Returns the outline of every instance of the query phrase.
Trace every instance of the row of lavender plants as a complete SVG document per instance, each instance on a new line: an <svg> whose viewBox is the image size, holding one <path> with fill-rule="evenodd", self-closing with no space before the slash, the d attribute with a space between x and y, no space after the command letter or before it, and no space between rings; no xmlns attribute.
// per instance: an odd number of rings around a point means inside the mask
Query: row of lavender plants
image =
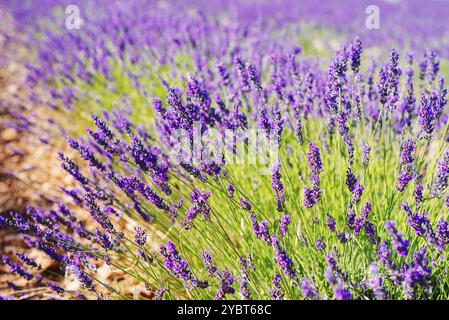
<svg viewBox="0 0 449 320"><path fill-rule="evenodd" d="M404 43L392 50L379 43L380 58L369 57L360 38L356 37L331 53L329 38L337 35L333 28L306 29L323 38L325 50L310 49L312 41L300 31L310 27L296 17L282 20L277 15L254 18L222 7L191 11L183 4L154 4L156 10L144 10L151 2L137 1L127 6L119 2L104 8L103 15L85 16L80 30L62 31L47 22L38 25L36 33L23 35L20 41L37 48L36 58L28 66L27 84L32 90L30 105L47 105L48 113L16 114L17 121L11 125L27 129L48 144L64 136L70 150L57 153L62 165L77 186L61 187L61 197L49 208L29 208L26 213L13 212L0 218L0 226L20 232L29 248L43 251L65 274L51 277L24 250L2 258L12 271L37 286L47 287L65 298L131 298L119 282L102 280L98 271L106 266L113 272L120 272L144 286L155 299L448 299L447 247L449 243L448 198L449 169L447 88L441 68L445 63L432 48L412 54ZM273 146L277 152L275 161L261 153L256 163L231 161L229 156L238 152L232 144L212 161L173 158L173 135L180 130L186 133L189 144L208 132L244 132L256 128L267 137L276 137ZM75 277L84 287L73 291L63 279ZM249 139L243 139L243 152L255 152ZM198 153L206 153L208 145L200 145Z"/></svg>

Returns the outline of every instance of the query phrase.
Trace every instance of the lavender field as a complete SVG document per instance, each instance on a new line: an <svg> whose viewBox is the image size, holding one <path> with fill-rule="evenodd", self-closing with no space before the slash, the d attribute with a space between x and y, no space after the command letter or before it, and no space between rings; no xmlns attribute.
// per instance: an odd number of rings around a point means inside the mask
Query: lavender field
<svg viewBox="0 0 449 320"><path fill-rule="evenodd" d="M92 1L68 0L0 1L0 300L18 299L275 300L447 300L449 296L449 114L448 109L449 45L449 1L286 0Z"/></svg>

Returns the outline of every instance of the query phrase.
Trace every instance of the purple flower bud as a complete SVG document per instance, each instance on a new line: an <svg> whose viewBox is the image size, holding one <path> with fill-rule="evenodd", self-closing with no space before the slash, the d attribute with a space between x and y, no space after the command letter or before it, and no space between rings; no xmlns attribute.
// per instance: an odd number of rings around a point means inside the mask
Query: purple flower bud
<svg viewBox="0 0 449 320"><path fill-rule="evenodd" d="M403 295L405 299L415 299L416 295L416 285L421 286L425 294L430 294L432 290L431 281L430 276L431 278L432 271L428 265L428 261L426 257L426 249L422 247L417 251L413 255L413 259L412 263L409 268L404 271L403 278Z"/></svg>
<svg viewBox="0 0 449 320"><path fill-rule="evenodd" d="M318 238L315 243L316 248L321 252L325 252L324 251L326 248L326 242L322 239L324 238Z"/></svg>
<svg viewBox="0 0 449 320"><path fill-rule="evenodd" d="M216 67L219 75L220 77L220 79L224 86L229 86L230 82L230 76L228 71L224 63L220 62L222 63L218 63Z"/></svg>
<svg viewBox="0 0 449 320"><path fill-rule="evenodd" d="M89 181L80 172L79 168L72 160L65 156L62 152L58 152L58 156L61 161L62 161L61 166L64 170L68 173L77 181L83 185L87 185Z"/></svg>
<svg viewBox="0 0 449 320"><path fill-rule="evenodd" d="M351 68L352 69L354 73L358 73L361 62L362 44L361 40L357 37L354 41L349 50L350 50Z"/></svg>
<svg viewBox="0 0 449 320"><path fill-rule="evenodd" d="M448 221L443 218L440 218L437 225L437 230L435 236L435 245L437 249L439 252L443 252L445 247L445 246L449 244L449 225Z"/></svg>
<svg viewBox="0 0 449 320"><path fill-rule="evenodd" d="M412 155L412 151L413 152L415 147L412 139L411 138L403 142L401 150L401 165L403 166L413 163L414 159Z"/></svg>
<svg viewBox="0 0 449 320"><path fill-rule="evenodd" d="M241 197L239 200L240 200L241 208L247 211L251 211L252 207L250 203L244 198Z"/></svg>
<svg viewBox="0 0 449 320"><path fill-rule="evenodd" d="M244 64L240 58L236 57L234 60L234 64L236 65L238 72L240 84L240 90L245 93L250 91L250 84L248 74Z"/></svg>
<svg viewBox="0 0 449 320"><path fill-rule="evenodd" d="M53 282L49 281L48 283L47 281L47 285L50 289L58 294L61 294L65 292L65 290Z"/></svg>
<svg viewBox="0 0 449 320"><path fill-rule="evenodd" d="M327 225L329 230L332 232L336 231L335 230L336 223L333 217L328 213L326 213L327 218L326 222L326 226Z"/></svg>
<svg viewBox="0 0 449 320"><path fill-rule="evenodd" d="M404 239L403 238L401 233L399 233L395 227L395 223L391 221L387 221L385 224L385 227L392 241L392 245L394 250L400 255L406 257L408 253L408 251L409 241Z"/></svg>
<svg viewBox="0 0 449 320"><path fill-rule="evenodd" d="M171 241L167 241L167 246L160 244L158 250L162 257L163 262L165 267L169 272L182 280L184 284L187 289L200 288L206 288L208 285L207 281L202 282L193 276L190 270L189 265L181 256L176 249L175 245Z"/></svg>
<svg viewBox="0 0 449 320"><path fill-rule="evenodd" d="M399 78L401 74L401 70L398 66L399 59L399 55L396 50L393 49L389 57L389 61L379 72L378 89L378 93L380 97L381 104L385 106L388 104L389 110L394 110L399 99L398 87L399 83Z"/></svg>
<svg viewBox="0 0 449 320"><path fill-rule="evenodd" d="M316 288L305 278L303 278L301 283L301 287L302 295L305 299L314 300L319 300L320 298L317 293L316 290Z"/></svg>
<svg viewBox="0 0 449 320"><path fill-rule="evenodd" d="M33 275L26 270L17 263L14 263L9 257L5 256L2 257L2 262L8 266L11 272L16 274L20 276L26 280L30 281L33 277Z"/></svg>
<svg viewBox="0 0 449 320"><path fill-rule="evenodd" d="M353 192L356 185L358 184L357 179L355 175L352 171L352 168L348 166L346 174L345 183L348 188L351 192Z"/></svg>
<svg viewBox="0 0 449 320"><path fill-rule="evenodd" d="M351 201L352 204L354 205L358 203L363 193L364 189L363 185L356 183L355 188L354 186L352 194L353 193Z"/></svg>
<svg viewBox="0 0 449 320"><path fill-rule="evenodd" d="M234 278L230 272L224 269L220 272L222 273L217 273L217 277L219 281L220 286L214 298L216 300L223 300L227 294L234 294L235 290L233 286L234 280Z"/></svg>
<svg viewBox="0 0 449 320"><path fill-rule="evenodd" d="M296 270L295 270L293 262L287 255L286 251L280 246L279 241L276 235L272 235L271 242L275 249L276 259L276 261L286 277L291 278L289 279L297 280Z"/></svg>
<svg viewBox="0 0 449 320"><path fill-rule="evenodd" d="M167 292L167 288L164 287L157 289L155 292L154 296L152 300L163 300L163 295Z"/></svg>
<svg viewBox="0 0 449 320"><path fill-rule="evenodd" d="M239 289L241 297L245 300L252 300L252 297L250 291L248 287L248 282L247 278L243 276L244 277L239 277L237 278L237 282L239 286Z"/></svg>
<svg viewBox="0 0 449 320"><path fill-rule="evenodd" d="M348 290L347 290L343 288L339 287L334 290L334 296L336 300L351 300L351 295Z"/></svg>
<svg viewBox="0 0 449 320"><path fill-rule="evenodd" d="M217 270L217 267L212 263L212 259L211 255L208 251L204 251L202 254L202 257L203 263L208 273L209 277L214 277Z"/></svg>
<svg viewBox="0 0 449 320"><path fill-rule="evenodd" d="M16 255L20 260L23 264L27 265L36 269L40 271L41 267L34 259L30 258L27 254L23 253L15 252Z"/></svg>
<svg viewBox="0 0 449 320"><path fill-rule="evenodd" d="M275 194L277 202L277 209L279 212L282 211L284 202L285 201L284 190L283 183L282 185L281 179L282 177L280 171L281 170L279 161L272 167L271 171L272 173L271 180L272 184L272 188L275 192Z"/></svg>
<svg viewBox="0 0 449 320"><path fill-rule="evenodd" d="M90 291L95 291L94 282L92 278L82 269L80 265L75 262L72 262L68 267L67 265L68 272L74 275L78 280L81 283Z"/></svg>
<svg viewBox="0 0 449 320"><path fill-rule="evenodd" d="M211 194L209 193L203 192L195 188L191 193L190 197L193 205L186 212L186 216L185 223L191 223L200 213L205 221L209 221L210 217L210 210L211 210L207 201Z"/></svg>
<svg viewBox="0 0 449 320"><path fill-rule="evenodd" d="M348 57L348 53L345 47L337 52L335 58L331 63L328 69L328 77L326 86L326 90L324 100L327 107L330 113L336 115L339 111L339 104L342 102L340 101L345 99L346 85L347 81L346 76Z"/></svg>
<svg viewBox="0 0 449 320"><path fill-rule="evenodd" d="M344 289L340 280L336 278L332 269L326 269L325 274L326 281L332 286L334 294L334 298L337 300L350 300L351 296L349 292L345 289Z"/></svg>
<svg viewBox="0 0 449 320"><path fill-rule="evenodd" d="M235 190L234 186L231 184L229 184L226 189L227 189L230 198L234 198L234 194Z"/></svg>
<svg viewBox="0 0 449 320"><path fill-rule="evenodd" d="M288 226L290 225L291 221L290 216L288 215L281 217L280 222L279 231L281 236L285 236L286 235L288 230Z"/></svg>
<svg viewBox="0 0 449 320"><path fill-rule="evenodd" d="M106 234L102 232L97 227L96 231L97 239L100 244L105 250L109 250L113 248L113 245L109 235Z"/></svg>
<svg viewBox="0 0 449 320"><path fill-rule="evenodd" d="M370 154L371 148L369 145L365 144L363 146L363 152L362 161L364 166L368 166L370 158Z"/></svg>
<svg viewBox="0 0 449 320"><path fill-rule="evenodd" d="M140 246L144 246L145 245L147 240L147 236L144 229L140 227L137 227L136 230L134 238L134 242L138 245Z"/></svg>
<svg viewBox="0 0 449 320"><path fill-rule="evenodd" d="M424 189L422 185L418 183L417 184L414 191L415 206L419 208L423 200L423 189Z"/></svg>
<svg viewBox="0 0 449 320"><path fill-rule="evenodd" d="M247 64L247 74L249 79L254 86L256 90L256 91L260 92L262 91L262 87L259 74L257 72L255 68L252 64Z"/></svg>
<svg viewBox="0 0 449 320"><path fill-rule="evenodd" d="M383 283L383 280L379 272L377 263L373 262L370 266L370 274L369 285L373 292L376 299L377 300L384 300L388 297L387 296L386 290L382 287Z"/></svg>
<svg viewBox="0 0 449 320"><path fill-rule="evenodd" d="M401 170L397 179L396 189L400 192L404 192L405 189L408 184L413 178L413 172L411 172L410 168L406 168Z"/></svg>
<svg viewBox="0 0 449 320"><path fill-rule="evenodd" d="M266 242L268 244L266 245L271 245L271 239L270 234L268 228L268 221L264 220L259 223L257 221L256 215L251 213L250 220L253 232L256 237L257 238L262 240Z"/></svg>
<svg viewBox="0 0 449 320"><path fill-rule="evenodd" d="M436 118L434 104L435 106L436 100L435 102L436 97L432 96L428 99L423 93L421 96L421 104L418 112L419 122L422 132L422 137L428 140L432 138L435 125Z"/></svg>
<svg viewBox="0 0 449 320"><path fill-rule="evenodd" d="M445 151L445 152L442 160L437 162L437 171L435 177L434 183L432 185L431 192L431 196L440 198L443 195L449 184L449 149Z"/></svg>
<svg viewBox="0 0 449 320"><path fill-rule="evenodd" d="M304 198L303 196L304 206L306 208L310 208L314 206L314 205L318 203L317 196L315 190L312 189L305 186L303 190L303 192Z"/></svg>
<svg viewBox="0 0 449 320"><path fill-rule="evenodd" d="M273 300L282 300L283 296L281 289L281 284L280 286L281 280L281 276L278 274L276 274L274 278L272 280L273 287L269 292L270 298Z"/></svg>
<svg viewBox="0 0 449 320"><path fill-rule="evenodd" d="M309 151L307 154L307 159L309 163L310 168L313 174L318 175L322 170L322 163L319 149L316 146L316 145L311 142L309 142Z"/></svg>

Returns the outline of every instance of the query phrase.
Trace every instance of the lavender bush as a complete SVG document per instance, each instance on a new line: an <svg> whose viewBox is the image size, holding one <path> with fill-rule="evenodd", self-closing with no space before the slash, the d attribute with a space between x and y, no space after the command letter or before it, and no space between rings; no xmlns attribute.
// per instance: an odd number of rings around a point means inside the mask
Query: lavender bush
<svg viewBox="0 0 449 320"><path fill-rule="evenodd" d="M117 1L90 15L84 5L83 26L78 30L60 30L50 23L33 22L34 32L24 31L21 41L37 48L32 62L28 66L27 85L43 94L30 97L30 104L46 104L49 117L34 113L16 122L49 143L65 136L70 152L58 152L62 168L74 179L73 187L62 187L61 197L48 208L29 208L26 213L12 212L0 218L0 226L20 232L29 248L43 251L65 272L55 279L40 271L40 266L25 251L2 259L12 272L65 298L130 299L119 284L101 278L100 270L120 271L148 290L153 299L448 299L447 283L449 231L448 208L449 165L446 69L444 34L447 25L436 34L422 26L424 37L428 32L438 37L427 49L413 37L395 33L412 27L407 23L374 35L356 25L365 15L352 19L328 2L338 18L333 26L306 1L291 9L291 3L272 5L265 3L256 9L246 4L226 3L157 4L150 1L135 1L128 5ZM210 144L194 142L212 132L218 137L231 132L236 134L209 159ZM385 5L386 18L396 9L416 17L415 22L430 18L419 14L419 1L415 7ZM187 156L174 152L177 146L174 136L181 131L185 135ZM244 136L252 129L268 142L268 149L261 150L262 144ZM83 286L75 290L64 283L73 277ZM337 49L329 39L341 33ZM255 155L257 159L237 158L243 155ZM432 14L442 14L443 10L431 9ZM259 12L279 12L267 16ZM361 1L343 1L349 5Z"/></svg>

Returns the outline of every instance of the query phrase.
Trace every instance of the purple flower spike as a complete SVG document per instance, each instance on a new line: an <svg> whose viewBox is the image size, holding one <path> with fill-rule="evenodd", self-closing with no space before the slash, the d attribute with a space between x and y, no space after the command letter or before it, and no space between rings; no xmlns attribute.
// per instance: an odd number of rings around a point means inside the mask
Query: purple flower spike
<svg viewBox="0 0 449 320"><path fill-rule="evenodd" d="M427 258L425 257L426 253L426 249L422 247L418 251L413 254L413 259L412 263L407 270L404 271L403 278L403 295L405 299L416 299L416 287L417 285L421 287L426 295L429 295L432 291L431 278L432 271L429 267Z"/></svg>
<svg viewBox="0 0 449 320"><path fill-rule="evenodd" d="M333 270L328 268L325 272L325 277L328 283L332 286L335 300L349 300L352 298L350 294L343 286L341 280L336 278Z"/></svg>
<svg viewBox="0 0 449 320"><path fill-rule="evenodd" d="M192 202L192 206L186 211L186 215L185 222L190 223L200 214L205 221L209 221L210 217L210 209L209 205L207 201L211 195L211 193L205 192L195 189L191 193L190 197Z"/></svg>
<svg viewBox="0 0 449 320"><path fill-rule="evenodd" d="M239 201L240 199L241 208L247 211L251 211L252 207L250 203L244 198L240 198Z"/></svg>
<svg viewBox="0 0 449 320"><path fill-rule="evenodd" d="M431 193L432 197L437 197L439 198L443 196L449 184L449 149L445 151L445 152L442 160L437 162L437 170L435 180L432 186Z"/></svg>
<svg viewBox="0 0 449 320"><path fill-rule="evenodd" d="M368 166L370 158L370 154L371 148L368 144L364 144L363 146L363 150L362 161L364 166Z"/></svg>
<svg viewBox="0 0 449 320"><path fill-rule="evenodd" d="M449 244L449 222L443 218L440 218L437 225L437 230L435 236L435 244L436 248L439 252L443 252L445 247Z"/></svg>
<svg viewBox="0 0 449 320"><path fill-rule="evenodd" d="M329 230L332 232L336 231L335 230L336 223L333 217L328 213L326 213L327 218L326 222L326 226L327 225Z"/></svg>
<svg viewBox="0 0 449 320"><path fill-rule="evenodd" d="M78 263L74 262L73 262L67 267L68 271L76 277L80 283L81 283L90 291L95 291L94 282L94 281L82 268Z"/></svg>
<svg viewBox="0 0 449 320"><path fill-rule="evenodd" d="M20 260L23 264L27 265L36 269L40 271L41 267L34 259L30 258L27 254L23 253L15 252L16 255Z"/></svg>
<svg viewBox="0 0 449 320"><path fill-rule="evenodd" d="M412 139L411 138L403 142L401 150L401 165L403 166L413 163L414 159L412 155L413 152L415 148L414 144Z"/></svg>
<svg viewBox="0 0 449 320"><path fill-rule="evenodd" d="M217 277L219 281L220 285L220 286L214 298L216 300L223 300L227 294L235 294L235 290L233 286L234 280L234 278L230 272L226 270L222 270L221 273L217 273Z"/></svg>
<svg viewBox="0 0 449 320"><path fill-rule="evenodd" d="M272 167L271 171L272 173L271 180L272 184L272 188L275 192L275 194L277 202L277 209L280 213L282 211L284 202L285 201L284 190L283 183L282 185L281 179L282 177L280 171L281 170L279 161Z"/></svg>
<svg viewBox="0 0 449 320"><path fill-rule="evenodd" d="M334 296L336 300L351 300L352 298L351 294L346 289L342 288L336 288L334 291Z"/></svg>
<svg viewBox="0 0 449 320"><path fill-rule="evenodd" d="M434 106L437 98L434 96L427 98L423 93L421 96L421 104L418 112L419 122L422 132L422 138L429 140L432 138L435 125L436 117L435 112L435 108Z"/></svg>
<svg viewBox="0 0 449 320"><path fill-rule="evenodd" d="M364 190L364 186L358 183L357 182L355 186L353 189L351 203L354 205L358 203L359 202Z"/></svg>
<svg viewBox="0 0 449 320"><path fill-rule="evenodd" d="M270 235L268 228L268 221L264 220L259 223L258 224L256 216L255 214L251 214L250 219L253 232L256 237L257 238L262 240L266 242L267 244L268 245L272 245Z"/></svg>
<svg viewBox="0 0 449 320"><path fill-rule="evenodd" d="M315 287L305 278L303 278L301 283L301 287L302 295L305 299L314 300L318 300L320 299L319 295L318 295Z"/></svg>
<svg viewBox="0 0 449 320"><path fill-rule="evenodd" d="M175 245L171 241L167 241L167 246L160 245L158 249L159 253L162 255L162 259L165 267L170 273L176 276L182 280L184 284L187 289L200 288L204 288L208 287L207 281L200 281L192 275L190 270L189 265L181 256L176 249Z"/></svg>
<svg viewBox="0 0 449 320"><path fill-rule="evenodd" d="M279 231L281 236L285 236L287 234L288 230L288 226L290 225L291 221L290 216L288 215L281 217L280 222Z"/></svg>
<svg viewBox="0 0 449 320"><path fill-rule="evenodd" d="M355 175L352 171L352 168L348 166L346 174L345 183L349 190L349 191L353 192L357 184L358 184L357 179Z"/></svg>
<svg viewBox="0 0 449 320"><path fill-rule="evenodd" d="M323 252L326 248L326 243L322 238L319 238L315 241L315 245L318 250L318 251Z"/></svg>
<svg viewBox="0 0 449 320"><path fill-rule="evenodd" d="M373 262L370 266L370 274L369 285L373 292L376 299L377 300L385 300L387 297L386 290L382 287L383 283L383 280L379 272L377 263Z"/></svg>
<svg viewBox="0 0 449 320"><path fill-rule="evenodd" d="M213 264L211 255L208 251L204 251L202 254L202 257L203 263L208 273L209 277L214 277L217 270L217 267Z"/></svg>
<svg viewBox="0 0 449 320"><path fill-rule="evenodd" d="M273 287L269 292L270 298L273 300L282 300L283 296L281 289L281 276L278 274L276 274L274 278L272 280Z"/></svg>
<svg viewBox="0 0 449 320"><path fill-rule="evenodd" d="M385 227L392 241L392 246L395 251L400 255L404 257L408 256L408 251L409 241L404 239L403 240L402 234L398 232L395 226L395 223L391 221L387 221L385 224Z"/></svg>
<svg viewBox="0 0 449 320"><path fill-rule="evenodd" d="M134 240L135 243L140 246L144 246L146 244L147 238L146 234L144 229L140 227L137 227L136 230Z"/></svg>
<svg viewBox="0 0 449 320"><path fill-rule="evenodd" d="M33 275L26 270L17 263L14 263L9 257L5 256L2 257L2 262L7 265L10 268L11 272L16 274L29 281L29 280L33 279Z"/></svg>
<svg viewBox="0 0 449 320"><path fill-rule="evenodd" d="M318 202L315 190L311 189L307 187L304 187L304 193L303 191L304 197L304 207L306 208L310 208L317 204Z"/></svg>
<svg viewBox="0 0 449 320"><path fill-rule="evenodd" d="M358 73L361 62L362 44L361 40L357 37L354 41L349 50L350 50L351 68L354 73Z"/></svg>
<svg viewBox="0 0 449 320"><path fill-rule="evenodd" d="M234 194L235 190L234 186L231 184L229 184L226 188L228 192L230 198L234 198Z"/></svg>
<svg viewBox="0 0 449 320"><path fill-rule="evenodd" d="M152 300L163 300L163 295L167 292L167 288L163 287L158 289L155 291L155 294Z"/></svg>
<svg viewBox="0 0 449 320"><path fill-rule="evenodd" d="M399 78L402 72L398 65L399 63L399 55L396 50L392 50L391 55L390 53L389 61L379 72L378 89L378 93L380 97L380 101L382 105L387 106L390 110L394 110L399 99L398 84L399 86Z"/></svg>
<svg viewBox="0 0 449 320"><path fill-rule="evenodd" d="M296 271L294 267L293 261L288 257L286 251L280 246L278 238L274 234L271 239L271 242L275 249L276 259L277 262L279 266L284 273L285 276L291 279L296 280L297 280L297 276Z"/></svg>
<svg viewBox="0 0 449 320"><path fill-rule="evenodd" d="M310 168L313 174L318 175L322 170L322 163L319 149L317 147L314 143L310 142L309 143L309 151L307 154L307 159L309 163Z"/></svg>
<svg viewBox="0 0 449 320"><path fill-rule="evenodd" d="M248 287L248 280L246 277L242 276L237 278L237 282L239 286L239 289L241 297L245 300L252 300L251 292L250 291Z"/></svg>
<svg viewBox="0 0 449 320"><path fill-rule="evenodd" d="M419 208L423 200L423 193L424 187L420 184L418 183L415 188L414 192L415 206Z"/></svg>
<svg viewBox="0 0 449 320"><path fill-rule="evenodd" d="M413 178L413 172L411 172L410 168L406 168L401 170L397 179L396 189L400 192L404 192L405 189L408 184Z"/></svg>

